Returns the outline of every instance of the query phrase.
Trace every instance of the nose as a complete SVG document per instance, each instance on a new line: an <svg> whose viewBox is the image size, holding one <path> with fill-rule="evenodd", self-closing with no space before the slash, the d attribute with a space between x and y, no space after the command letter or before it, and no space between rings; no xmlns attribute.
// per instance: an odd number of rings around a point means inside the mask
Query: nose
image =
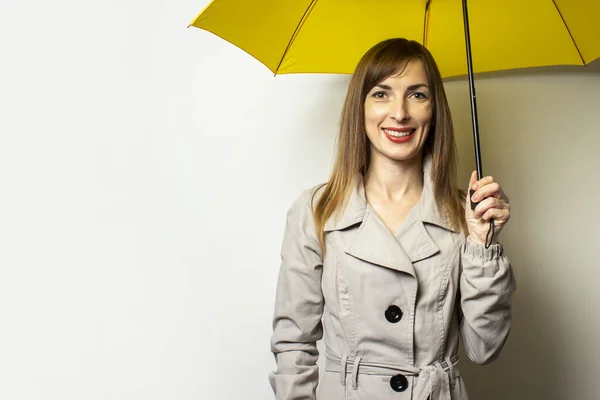
<svg viewBox="0 0 600 400"><path fill-rule="evenodd" d="M408 102L404 98L400 97L393 101L392 104L391 117L398 122L408 120L409 118Z"/></svg>

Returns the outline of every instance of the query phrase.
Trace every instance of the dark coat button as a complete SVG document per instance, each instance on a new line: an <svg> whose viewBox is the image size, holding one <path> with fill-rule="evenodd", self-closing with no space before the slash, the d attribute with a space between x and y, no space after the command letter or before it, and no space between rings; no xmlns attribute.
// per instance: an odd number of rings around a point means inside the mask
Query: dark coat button
<svg viewBox="0 0 600 400"><path fill-rule="evenodd" d="M390 305L385 312L385 316L387 320L391 323L396 323L400 321L402 317L403 313L399 307L395 305Z"/></svg>
<svg viewBox="0 0 600 400"><path fill-rule="evenodd" d="M407 378L403 375L402 374L398 374L398 375L393 376L390 381L390 385L393 390L397 392L401 392L405 391L408 387L408 382Z"/></svg>

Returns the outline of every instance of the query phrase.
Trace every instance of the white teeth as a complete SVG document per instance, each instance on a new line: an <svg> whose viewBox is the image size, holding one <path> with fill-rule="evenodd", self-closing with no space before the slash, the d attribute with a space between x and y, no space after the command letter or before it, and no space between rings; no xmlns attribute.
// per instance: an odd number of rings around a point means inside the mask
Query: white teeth
<svg viewBox="0 0 600 400"><path fill-rule="evenodd" d="M391 130L385 129L383 129L383 131L391 136L396 137L403 137L408 136L414 132L414 129L409 131L399 132Z"/></svg>

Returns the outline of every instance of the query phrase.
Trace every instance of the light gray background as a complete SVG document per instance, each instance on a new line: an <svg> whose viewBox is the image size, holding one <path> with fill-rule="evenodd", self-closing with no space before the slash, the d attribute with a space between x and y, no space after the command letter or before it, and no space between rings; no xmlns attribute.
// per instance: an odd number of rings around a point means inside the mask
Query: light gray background
<svg viewBox="0 0 600 400"><path fill-rule="evenodd" d="M265 67L237 48L203 31L185 27L208 1L1 0L0 21L0 325L0 398L8 400L123 400L272 399L267 374L275 366L269 350L273 301L286 210L303 189L326 180L332 158L332 145L349 77L324 75L273 76ZM481 77L477 81L484 169L502 183L513 204L513 217L502 237L519 282L514 304L514 329L500 360L488 367L473 366L464 356L461 367L473 399L599 399L600 313L599 221L600 64L585 69L555 68ZM460 178L465 187L474 168L467 83L463 78L446 82L460 149Z"/></svg>

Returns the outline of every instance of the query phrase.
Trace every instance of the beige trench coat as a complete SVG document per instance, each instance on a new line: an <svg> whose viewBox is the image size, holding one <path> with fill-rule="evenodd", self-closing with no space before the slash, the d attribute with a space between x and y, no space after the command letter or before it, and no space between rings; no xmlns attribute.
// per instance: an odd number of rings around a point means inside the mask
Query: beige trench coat
<svg viewBox="0 0 600 400"><path fill-rule="evenodd" d="M305 191L289 210L282 248L282 260L277 289L271 345L278 367L269 377L277 400L467 400L468 396L457 365L457 349L460 335L469 358L475 363L484 364L495 359L504 345L511 327L510 301L515 285L510 265L500 244L485 248L455 231L437 209L430 179L431 159L424 163L424 186L421 198L393 236L366 201L362 178L357 176L356 185L340 218L329 220L325 226L327 251L324 257L317 240L310 201L314 189ZM323 337L326 350L325 371L319 383L316 341Z"/></svg>

